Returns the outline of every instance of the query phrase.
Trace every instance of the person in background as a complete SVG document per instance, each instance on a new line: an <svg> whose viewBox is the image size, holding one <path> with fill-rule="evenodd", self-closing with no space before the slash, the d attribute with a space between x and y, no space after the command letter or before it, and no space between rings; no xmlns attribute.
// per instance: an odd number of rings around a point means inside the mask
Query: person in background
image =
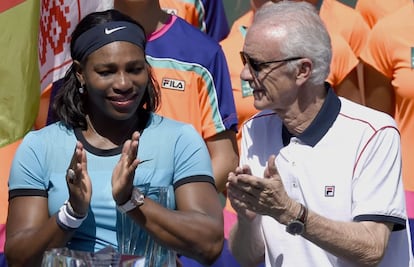
<svg viewBox="0 0 414 267"><path fill-rule="evenodd" d="M123 213L162 245L208 265L219 256L223 242L222 209L217 195L208 151L201 137L192 126L162 117L154 113L158 106L160 98L159 91L145 57L146 38L143 28L132 19L115 10L108 10L89 14L81 20L73 32L71 40L71 54L73 62L55 99L55 113L59 121L26 135L18 149L12 164L9 181L9 212L7 220L5 253L10 266L39 266L44 252L48 249L66 246L70 249L95 252L107 246L118 248L116 232L120 230L117 221L118 213ZM173 207L165 207L145 195L137 187L149 183L151 188L166 187L170 189L170 201Z"/></svg>
<svg viewBox="0 0 414 267"><path fill-rule="evenodd" d="M146 50L147 59L151 65L156 81L160 84L162 102L158 111L161 115L192 124L201 135L205 141L211 156L217 191L221 192L225 189L228 173L238 165L238 154L236 140L237 118L226 59L219 44L208 36L175 15L169 14L162 10L158 1L150 0L135 1L131 0L114 0L114 8L128 15L143 25L148 39Z"/></svg>
<svg viewBox="0 0 414 267"><path fill-rule="evenodd" d="M242 63L240 60L240 52L243 45L245 36L254 16L254 13L264 4L271 1L269 0L251 0L250 3L251 9L243 15L234 21L229 34L224 40L220 42L228 63L233 93L234 98L239 121L237 126L239 127L249 118L257 112L257 111L252 104L253 94L249 83L240 79L240 72L243 67ZM237 139L238 147L240 148L241 133L240 130L237 134Z"/></svg>
<svg viewBox="0 0 414 267"><path fill-rule="evenodd" d="M1 157L0 166L0 267L7 267L6 257L4 253L4 248L6 236L6 225L8 210L8 182L11 163L13 159L15 153L22 140L22 138L15 142L0 148L0 159Z"/></svg>
<svg viewBox="0 0 414 267"><path fill-rule="evenodd" d="M352 49L343 37L337 33L331 33L330 35L332 50L332 56L330 68L330 71L326 80L332 87L335 93L356 103L364 104L364 100L362 79L362 75L360 75L360 62L353 52Z"/></svg>
<svg viewBox="0 0 414 267"><path fill-rule="evenodd" d="M412 0L395 0L391 1L387 0L374 0L376 1L368 0L358 0L356 3L355 9L360 13L370 28L373 28L377 21L386 16L392 13L408 3L412 3Z"/></svg>
<svg viewBox="0 0 414 267"><path fill-rule="evenodd" d="M327 29L330 34L337 33L341 35L353 50L357 58L366 44L367 38L370 28L364 20L359 12L352 8L336 0L304 0L312 4L319 10L319 14Z"/></svg>
<svg viewBox="0 0 414 267"><path fill-rule="evenodd" d="M161 88L162 102L158 114L191 124L197 129L205 141L210 153L217 190L219 194L225 189L228 173L238 165L238 153L236 140L237 118L226 59L219 44L215 41L174 14L169 14L162 9L159 1L147 0L140 1L120 0L114 0L114 7L138 21L144 26L148 39L146 51L148 60L151 65L155 77ZM198 265L198 262L184 255L180 258L184 266Z"/></svg>
<svg viewBox="0 0 414 267"><path fill-rule="evenodd" d="M169 13L174 14L182 18L211 37L218 42L224 39L229 34L229 27L225 11L222 0L160 0L160 4L163 9Z"/></svg>
<svg viewBox="0 0 414 267"><path fill-rule="evenodd" d="M360 14L354 9L344 4L337 0L295 0L298 1L306 1L314 5L317 9L322 20L331 36L332 42L334 44L336 38L332 38L333 34L337 34L341 35L351 48L356 58L359 60L359 56L367 41L367 37L369 33L370 29ZM359 61L355 70L350 75L349 83L344 86L349 86L350 89L345 91L341 90L340 95L345 94L344 96L358 103L365 104L364 95L364 79L362 65ZM337 52L333 51L333 58ZM356 61L353 58L352 61Z"/></svg>
<svg viewBox="0 0 414 267"><path fill-rule="evenodd" d="M346 5L337 0L294 0L297 1L306 1L314 5L319 12L319 14L328 31L331 36L332 42L334 45L336 38L332 38L333 33L341 35L351 48L356 58L359 60L359 56L363 48L365 47L370 29L359 12L349 6ZM359 61L355 70L351 75L350 81L352 81L349 85L351 89L347 91L340 90L347 95L344 96L358 103L365 104L364 95L364 77L362 67L362 65ZM335 51L333 51L335 57Z"/></svg>
<svg viewBox="0 0 414 267"><path fill-rule="evenodd" d="M337 96L325 81L328 75L331 58L331 46L328 32L313 6L304 2L283 1L275 4L270 3L258 10L246 36L242 52L245 64L240 77L249 82L253 89L254 105L260 112L243 125L242 134L241 165L228 175L227 194L238 215L238 219L230 234L230 249L242 266L254 266L265 259L265 266L411 266L411 258L401 173L400 136L395 122L390 116Z"/></svg>
<svg viewBox="0 0 414 267"><path fill-rule="evenodd" d="M379 20L371 30L366 48L361 54L361 59L364 64L365 88L365 93L366 105L389 114L396 120L401 136L402 164L402 174L406 196L406 201L409 220L412 229L414 229L414 141L413 137L414 133L414 97L412 87L414 83L414 36L412 33L414 30L414 4L412 0L408 3L396 11ZM414 240L414 234L412 231L410 239Z"/></svg>

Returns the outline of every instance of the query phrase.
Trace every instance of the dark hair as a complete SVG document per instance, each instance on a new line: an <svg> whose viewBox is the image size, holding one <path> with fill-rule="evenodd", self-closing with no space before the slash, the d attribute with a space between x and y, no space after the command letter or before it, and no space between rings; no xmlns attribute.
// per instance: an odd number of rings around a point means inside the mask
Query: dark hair
<svg viewBox="0 0 414 267"><path fill-rule="evenodd" d="M83 102L85 95L79 94L79 89L81 85L76 77L74 65L72 64L66 73L63 79L63 85L56 94L53 105L53 121L60 120L65 124L74 128L79 127L86 129L87 122L86 124L84 101ZM90 13L82 19L76 27L71 36L71 41L70 45L71 55L73 55L73 47L75 42L79 36L88 30L98 25L109 22L116 21L124 21L136 24L138 26L144 31L143 27L137 22L128 16L114 9L103 11ZM149 113L156 111L160 103L160 92L158 84L152 74L151 69L147 61L149 78L145 94L137 111L137 116L149 117ZM80 63L84 64L88 61L88 56Z"/></svg>

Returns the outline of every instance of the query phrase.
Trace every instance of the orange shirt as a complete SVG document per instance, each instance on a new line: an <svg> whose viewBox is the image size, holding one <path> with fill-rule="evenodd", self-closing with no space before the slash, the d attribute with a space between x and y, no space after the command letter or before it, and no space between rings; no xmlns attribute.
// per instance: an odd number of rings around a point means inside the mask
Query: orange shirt
<svg viewBox="0 0 414 267"><path fill-rule="evenodd" d="M324 22L329 33L331 34L335 32L341 34L348 43L354 52L357 57L359 57L359 55L364 46L365 46L370 29L369 27L360 14L355 10L350 7L343 4L335 0L324 0L321 7L320 12L320 17Z"/></svg>
<svg viewBox="0 0 414 267"><path fill-rule="evenodd" d="M379 71L391 80L395 93L395 119L397 123L401 134L402 166L402 173L405 190L414 192L414 97L414 91L413 89L414 81L414 5L411 0L410 3L393 13L381 19L373 28L369 37L368 45L361 55L361 59Z"/></svg>
<svg viewBox="0 0 414 267"><path fill-rule="evenodd" d="M50 106L51 96L53 85L54 84L49 84L42 92L40 97L40 101L38 114L36 118L36 120L34 124L34 129L38 129L42 128L48 124L48 118Z"/></svg>
<svg viewBox="0 0 414 267"><path fill-rule="evenodd" d="M253 99L252 90L248 82L241 80L240 75L243 65L240 58L239 51L242 51L247 27L251 25L254 13L250 11L235 21L228 36L220 43L226 58L229 68L230 75L236 110L238 117L238 129L241 129L241 124L257 112L253 104ZM237 136L237 142L240 151L241 131L238 131Z"/></svg>
<svg viewBox="0 0 414 267"><path fill-rule="evenodd" d="M13 143L0 148L0 159L1 157L0 166L0 225L5 223L7 218L8 206L8 186L9 174L12 162L16 151L22 140L21 139ZM0 241L0 246L2 245Z"/></svg>
<svg viewBox="0 0 414 267"><path fill-rule="evenodd" d="M332 52L332 56L330 68L330 72L327 79L327 83L328 81L334 89L336 85L340 84L345 78L359 63L359 61L353 52L349 45L342 36L336 33L331 33L330 36L331 40Z"/></svg>
<svg viewBox="0 0 414 267"><path fill-rule="evenodd" d="M206 31L206 27L205 23L203 24L202 18L199 18L199 14L198 13L197 8L194 4L183 1L171 0L160 0L160 4L162 8L166 10L169 13L174 14L182 18L194 26L205 32Z"/></svg>
<svg viewBox="0 0 414 267"><path fill-rule="evenodd" d="M412 3L412 0L358 0L355 8L362 16L371 29L375 25L378 20L393 12L397 10L408 3Z"/></svg>
<svg viewBox="0 0 414 267"><path fill-rule="evenodd" d="M240 75L241 71L244 67L240 58L239 51L242 51L247 29L252 23L254 14L253 10L249 11L238 19L234 21L229 34L220 44L221 45L228 64L234 98L238 120L238 130L236 137L239 151L240 151L241 135L241 126L245 121L258 112L253 105L253 99L252 90L248 82L241 80ZM229 237L230 230L237 220L237 216L236 213L232 207L228 198L226 198L225 208L223 209L224 223L224 235L227 240Z"/></svg>
<svg viewBox="0 0 414 267"><path fill-rule="evenodd" d="M205 140L227 130L236 130L237 124L237 114L233 98L227 63L223 51L218 43L187 23L182 18L172 15L168 23L150 35L146 47L146 54L154 75L161 89L161 103L156 113L182 122L191 123Z"/></svg>
<svg viewBox="0 0 414 267"><path fill-rule="evenodd" d="M182 18L211 37L218 42L224 39L229 32L229 27L226 15L222 1L214 0L160 0L160 6L170 14L174 14Z"/></svg>

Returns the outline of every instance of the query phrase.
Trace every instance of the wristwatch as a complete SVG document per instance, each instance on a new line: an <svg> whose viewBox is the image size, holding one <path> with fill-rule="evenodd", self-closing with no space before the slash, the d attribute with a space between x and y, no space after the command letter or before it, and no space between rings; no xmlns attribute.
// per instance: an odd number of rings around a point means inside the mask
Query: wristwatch
<svg viewBox="0 0 414 267"><path fill-rule="evenodd" d="M145 196L144 195L138 188L134 187L132 191L131 198L130 200L129 200L125 203L121 205L117 205L117 209L122 213L126 213L137 207L138 207L144 204L144 200Z"/></svg>
<svg viewBox="0 0 414 267"><path fill-rule="evenodd" d="M308 209L302 204L300 202L301 207L300 211L297 217L288 223L286 227L286 231L289 233L293 235L302 235L305 229L305 225L308 213Z"/></svg>

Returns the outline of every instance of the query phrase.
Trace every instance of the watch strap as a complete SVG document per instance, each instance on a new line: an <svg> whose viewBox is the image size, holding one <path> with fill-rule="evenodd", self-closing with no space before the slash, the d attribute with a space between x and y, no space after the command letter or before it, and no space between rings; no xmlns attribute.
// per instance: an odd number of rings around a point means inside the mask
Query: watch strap
<svg viewBox="0 0 414 267"><path fill-rule="evenodd" d="M297 220L301 222L305 225L306 225L307 215L308 215L308 211L307 206L306 208L303 204L299 203L301 207L300 211L296 219Z"/></svg>
<svg viewBox="0 0 414 267"><path fill-rule="evenodd" d="M144 204L144 199L145 197L143 193L141 193L139 189L135 187L132 189L131 199L129 200L125 203L121 205L117 205L117 209L122 213L126 213L137 207L138 207Z"/></svg>
<svg viewBox="0 0 414 267"><path fill-rule="evenodd" d="M308 210L303 204L299 203L300 205L300 210L296 218L291 220L286 226L286 231L291 234L294 235L302 235L304 231L305 231L307 218L308 214Z"/></svg>

